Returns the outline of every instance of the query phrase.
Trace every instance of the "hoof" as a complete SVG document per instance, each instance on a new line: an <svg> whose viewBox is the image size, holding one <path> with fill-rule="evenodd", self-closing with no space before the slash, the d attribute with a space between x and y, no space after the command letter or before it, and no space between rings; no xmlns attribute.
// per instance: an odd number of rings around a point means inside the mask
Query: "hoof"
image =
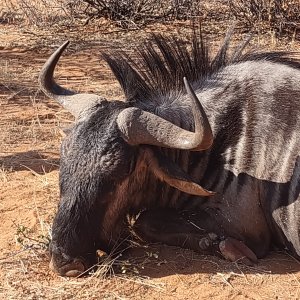
<svg viewBox="0 0 300 300"><path fill-rule="evenodd" d="M66 264L59 268L55 267L54 263L52 258L49 267L55 272L62 276L73 277L78 277L83 274L86 270L87 269L84 264L80 259L75 259L71 262Z"/></svg>
<svg viewBox="0 0 300 300"><path fill-rule="evenodd" d="M219 243L219 247L220 251L224 258L229 260L230 261L235 262L239 262L249 266L252 266L257 263L258 260L256 256L253 251L249 248L241 241L229 237Z"/></svg>

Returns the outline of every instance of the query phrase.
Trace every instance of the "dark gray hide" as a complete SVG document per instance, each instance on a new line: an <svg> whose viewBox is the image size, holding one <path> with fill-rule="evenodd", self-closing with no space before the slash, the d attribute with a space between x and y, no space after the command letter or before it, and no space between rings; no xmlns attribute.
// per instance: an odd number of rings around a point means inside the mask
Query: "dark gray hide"
<svg viewBox="0 0 300 300"><path fill-rule="evenodd" d="M50 249L52 257L52 267L62 275L77 276L95 262L95 250L100 249L108 252L126 247L125 240L130 234L127 216L140 215L132 228L140 238L149 242L161 242L171 245L176 245L207 253L221 252L225 258L251 263L268 252L272 244L289 249L298 259L300 255L299 229L300 225L300 158L300 64L295 60L289 58L290 53L263 53L241 54L246 43L237 48L229 58L226 52L232 32L229 32L218 54L212 60L208 55L208 49L201 37L193 36L191 49L178 39L153 36L146 45L138 49L135 61L121 52L103 55L122 87L126 97L125 102L109 101L95 95L73 93L57 85L52 78L55 66L67 43L57 50L44 66L40 76L41 87L47 95L56 99L76 116L76 123L61 145L60 185L61 198L53 226L53 237ZM187 95L183 80L184 75L188 79L202 105L193 95L192 89Z"/></svg>

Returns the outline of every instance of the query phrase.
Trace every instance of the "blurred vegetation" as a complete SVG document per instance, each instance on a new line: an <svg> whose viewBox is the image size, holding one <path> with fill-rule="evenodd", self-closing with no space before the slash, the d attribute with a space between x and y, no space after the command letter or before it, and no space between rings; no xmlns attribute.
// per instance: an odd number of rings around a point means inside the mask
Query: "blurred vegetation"
<svg viewBox="0 0 300 300"><path fill-rule="evenodd" d="M229 0L228 3L233 15L238 19L244 23L249 26L253 26L254 24L262 22L269 28L276 31L280 35L291 32L296 34L296 30L300 30L300 0Z"/></svg>
<svg viewBox="0 0 300 300"><path fill-rule="evenodd" d="M0 10L0 22L5 22L22 21L35 26L55 25L56 26L71 26L75 24L85 25L100 18L108 20L113 23L118 27L127 30L143 28L149 24L167 22L171 22L177 20L191 20L198 19L206 21L215 20L232 22L233 19L238 19L243 26L248 29L257 29L270 30L274 32L279 36L287 34L294 37L300 36L300 0L194 0L4 0L7 9Z"/></svg>
<svg viewBox="0 0 300 300"><path fill-rule="evenodd" d="M90 19L103 17L112 21L122 28L128 29L133 28L139 28L151 23L176 20L185 20L200 16L200 5L201 1L195 0L77 0L72 3L73 8L74 12L75 10L82 15L86 16ZM87 4L83 9L82 3ZM74 9L76 6L80 9Z"/></svg>

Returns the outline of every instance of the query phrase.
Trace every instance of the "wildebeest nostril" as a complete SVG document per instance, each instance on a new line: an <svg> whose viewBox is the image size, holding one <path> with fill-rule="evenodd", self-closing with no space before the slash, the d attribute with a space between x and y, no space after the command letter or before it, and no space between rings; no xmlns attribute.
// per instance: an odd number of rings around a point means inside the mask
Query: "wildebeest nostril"
<svg viewBox="0 0 300 300"><path fill-rule="evenodd" d="M75 259L71 262L66 264L61 267L57 267L55 264L53 257L52 258L49 265L49 266L51 270L61 275L61 276L76 277L77 277L83 274L86 269L85 265L82 260L78 259Z"/></svg>

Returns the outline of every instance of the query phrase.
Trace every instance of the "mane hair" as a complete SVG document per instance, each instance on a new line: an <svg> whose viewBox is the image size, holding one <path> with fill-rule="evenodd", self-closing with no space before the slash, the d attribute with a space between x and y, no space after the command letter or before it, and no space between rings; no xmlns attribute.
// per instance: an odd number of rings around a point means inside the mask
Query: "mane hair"
<svg viewBox="0 0 300 300"><path fill-rule="evenodd" d="M102 53L103 59L107 62L123 90L127 101L131 103L138 102L155 102L155 99L169 98L173 98L185 92L183 81L183 77L186 77L191 84L196 84L197 88L201 87L201 82L226 66L244 61L254 61L265 60L283 64L296 68L300 68L300 63L299 59L291 58L291 52L248 52L244 54L244 49L248 46L252 36L250 36L228 54L234 29L233 25L228 31L224 40L217 53L213 58L209 54L209 45L204 39L201 30L198 31L194 30L192 35L191 42L188 44L182 39L175 36L165 37L160 34L152 34L149 40L145 43L137 48L135 57L130 56L123 51L114 51L107 53Z"/></svg>

